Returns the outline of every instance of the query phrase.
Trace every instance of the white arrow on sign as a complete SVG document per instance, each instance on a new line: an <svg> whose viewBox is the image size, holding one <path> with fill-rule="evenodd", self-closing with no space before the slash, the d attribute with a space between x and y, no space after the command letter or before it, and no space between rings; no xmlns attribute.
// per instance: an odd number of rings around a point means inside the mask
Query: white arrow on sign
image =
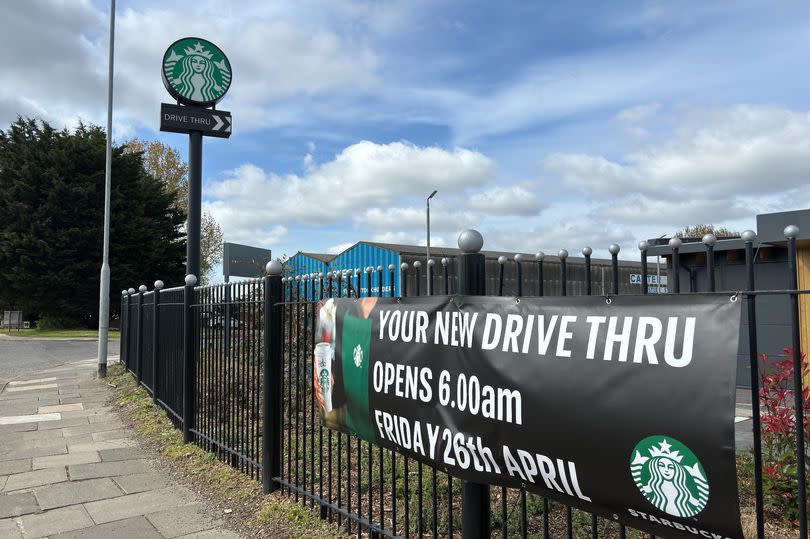
<svg viewBox="0 0 810 539"><path fill-rule="evenodd" d="M219 130L224 124L224 123L220 117L216 115L212 115L216 123L216 124L213 128L214 131Z"/></svg>

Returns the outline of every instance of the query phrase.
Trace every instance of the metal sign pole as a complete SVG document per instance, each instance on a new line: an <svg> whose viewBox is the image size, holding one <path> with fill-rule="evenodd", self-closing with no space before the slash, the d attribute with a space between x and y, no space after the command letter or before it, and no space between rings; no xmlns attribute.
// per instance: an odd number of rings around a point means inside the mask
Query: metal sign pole
<svg viewBox="0 0 810 539"><path fill-rule="evenodd" d="M189 135L189 177L187 231L187 267L186 274L200 276L200 247L201 225L201 177L202 155L202 133L198 131L191 131Z"/></svg>

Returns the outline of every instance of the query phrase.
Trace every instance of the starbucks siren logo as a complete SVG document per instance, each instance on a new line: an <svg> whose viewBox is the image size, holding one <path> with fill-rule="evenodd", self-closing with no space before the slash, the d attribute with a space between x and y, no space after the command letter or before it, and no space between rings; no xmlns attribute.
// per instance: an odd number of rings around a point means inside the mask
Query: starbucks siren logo
<svg viewBox="0 0 810 539"><path fill-rule="evenodd" d="M358 368L362 365L363 357L363 351L360 345L357 345L353 351L353 359L355 364Z"/></svg>
<svg viewBox="0 0 810 539"><path fill-rule="evenodd" d="M222 99L229 88L232 75L230 63L222 51L211 42L197 38L183 38L173 43L164 54L162 74L163 82L170 94L184 104L195 106L212 106Z"/></svg>
<svg viewBox="0 0 810 539"><path fill-rule="evenodd" d="M674 438L660 435L646 437L638 443L632 452L630 465L631 473L636 486L649 502L660 510L677 517L691 517L702 511L707 504L709 493L709 486L704 469L694 453L686 446Z"/></svg>

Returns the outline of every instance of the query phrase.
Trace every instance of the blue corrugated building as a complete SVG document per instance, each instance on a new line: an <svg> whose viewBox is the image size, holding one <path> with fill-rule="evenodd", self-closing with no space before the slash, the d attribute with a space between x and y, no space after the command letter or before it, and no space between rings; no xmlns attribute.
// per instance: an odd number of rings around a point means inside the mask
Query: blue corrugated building
<svg viewBox="0 0 810 539"><path fill-rule="evenodd" d="M383 296L390 296L393 285L393 296L401 296L402 288L400 267L403 262L409 265L407 289L408 295L415 295L418 289L424 295L427 285L427 271L424 246L407 245L360 241L337 255L323 255L311 253L299 253L286 263L290 270L286 275L292 277L319 273L352 271L350 287L353 291L357 286L357 279L353 272L359 269L363 272L360 287L361 296L377 295L381 284ZM435 294L458 293L457 259L463 253L457 248L431 246L431 258L435 261L433 286ZM491 295L498 294L499 257L505 257L507 261L504 267L504 295L511 295L517 292L514 252L485 251L487 279L486 292ZM586 289L584 258L571 255L567 260L567 294L572 295L583 295ZM611 260L592 259L592 276L593 294L608 294L612 279ZM560 258L549 255L544 258L544 289L546 295L560 295ZM629 276L640 272L640 262L621 260L619 264L621 293L639 293L639 285L633 283ZM523 253L525 259L523 289L523 295L533 295L539 292L534 254ZM370 295L368 289L368 279L365 269L373 267ZM418 285L414 264L417 260L421 263ZM447 259L447 283L444 277L445 270L440 261ZM392 263L395 269L392 280L389 267ZM344 288L343 293L347 293L346 279L341 279ZM307 297L311 296L311 288L307 286ZM381 276L377 268L382 268Z"/></svg>

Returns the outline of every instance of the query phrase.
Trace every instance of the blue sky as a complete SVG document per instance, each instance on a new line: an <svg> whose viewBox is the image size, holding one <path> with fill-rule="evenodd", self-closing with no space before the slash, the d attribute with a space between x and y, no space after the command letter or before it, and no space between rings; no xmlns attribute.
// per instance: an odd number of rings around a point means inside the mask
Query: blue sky
<svg viewBox="0 0 810 539"><path fill-rule="evenodd" d="M796 0L713 2L496 2L317 0L258 2L119 1L117 15L115 138L159 139L186 152L184 136L157 132L160 101L171 102L160 81L159 63L166 46L179 37L196 34L216 42L229 56L235 73L231 91L219 107L233 112L234 133L230 140L206 139L204 154L204 207L220 221L227 240L273 248L276 254L335 250L362 239L420 243L424 241L424 197L438 188L432 212L434 243L453 245L460 229L473 226L484 233L487 248L536 252L577 251L588 243L601 255L614 240L623 247L623 256L636 256L636 242L699 222L753 229L756 213L810 207L810 119L808 115L810 4ZM58 124L104 121L107 7L106 2L37 0L14 5L3 29L4 50L19 52L5 71L10 84L0 91L0 122L6 124L18 114L36 115ZM71 79L68 84L52 85L61 75Z"/></svg>

